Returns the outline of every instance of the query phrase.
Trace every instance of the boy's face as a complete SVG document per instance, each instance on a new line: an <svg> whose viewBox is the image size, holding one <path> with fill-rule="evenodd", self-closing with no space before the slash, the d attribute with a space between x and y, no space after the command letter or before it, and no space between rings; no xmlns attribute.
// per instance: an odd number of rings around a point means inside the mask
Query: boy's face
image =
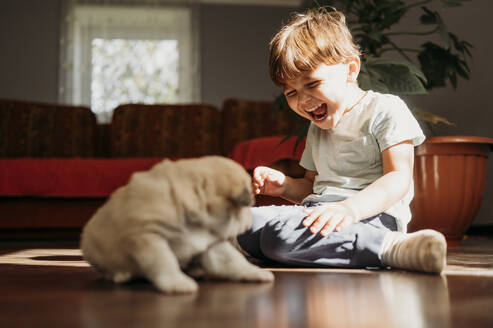
<svg viewBox="0 0 493 328"><path fill-rule="evenodd" d="M315 70L303 73L294 79L285 81L283 90L289 105L292 110L316 124L319 128L327 130L335 127L340 120L346 109L354 97L354 82L359 72L359 62L351 61L347 63L331 65L321 64Z"/></svg>

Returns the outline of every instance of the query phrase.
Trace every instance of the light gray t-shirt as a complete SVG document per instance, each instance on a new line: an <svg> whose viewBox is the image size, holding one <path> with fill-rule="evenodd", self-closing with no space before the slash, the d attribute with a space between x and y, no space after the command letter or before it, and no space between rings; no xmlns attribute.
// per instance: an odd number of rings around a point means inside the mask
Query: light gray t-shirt
<svg viewBox="0 0 493 328"><path fill-rule="evenodd" d="M369 91L361 103L344 115L336 126L329 130L322 130L312 123L308 131L306 145L300 163L305 169L317 172L314 182L313 190L314 194L307 196L302 202L329 202L342 200L358 192L382 176L383 172L381 152L387 148L403 141L411 140L415 147L424 141L425 137L418 123L404 102L397 96ZM395 217L399 231L406 231L407 225L411 218L409 204L414 195L414 187L412 184L405 197L384 212Z"/></svg>

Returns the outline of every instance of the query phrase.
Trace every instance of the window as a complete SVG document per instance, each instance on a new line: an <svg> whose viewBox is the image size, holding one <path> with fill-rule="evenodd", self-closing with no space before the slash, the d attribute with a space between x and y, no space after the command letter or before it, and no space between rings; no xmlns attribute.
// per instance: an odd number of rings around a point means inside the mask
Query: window
<svg viewBox="0 0 493 328"><path fill-rule="evenodd" d="M60 97L63 102L87 105L96 113L99 122L110 122L113 108L123 103L174 103L199 102L198 53L195 48L196 38L192 28L192 10L185 7L120 7L78 5L72 9L72 19L67 30L67 39L73 40L65 45L65 55L61 80Z"/></svg>
<svg viewBox="0 0 493 328"><path fill-rule="evenodd" d="M137 40L115 39L93 39L91 53L91 107L95 113L105 112L109 109L117 107L120 103L133 103L137 102L150 103L175 103L180 101L178 94L179 86L178 63L179 55L177 45L177 40Z"/></svg>

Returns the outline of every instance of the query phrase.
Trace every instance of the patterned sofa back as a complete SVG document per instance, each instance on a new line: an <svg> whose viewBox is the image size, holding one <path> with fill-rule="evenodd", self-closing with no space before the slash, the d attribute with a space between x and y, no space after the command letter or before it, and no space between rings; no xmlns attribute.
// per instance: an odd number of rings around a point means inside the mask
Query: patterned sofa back
<svg viewBox="0 0 493 328"><path fill-rule="evenodd" d="M215 107L204 105L156 105L128 104L117 107L114 112L111 127L110 147L111 157L161 157L180 158L195 157L207 155L222 155L221 114Z"/></svg>
<svg viewBox="0 0 493 328"><path fill-rule="evenodd" d="M0 158L11 158L30 157L34 158L45 157L93 157L94 153L96 137L96 118L89 108L65 105L47 104L14 100L0 100Z"/></svg>
<svg viewBox="0 0 493 328"><path fill-rule="evenodd" d="M196 157L208 155L221 155L228 156L236 144L253 138L291 134L299 127L299 120L295 120L295 114L272 110L271 102L234 99L228 99L223 103L222 112L213 106L203 105L169 105L125 104L116 108L110 125L97 125L94 113L87 107L72 106L0 99L0 158L101 157L105 158L132 157L160 157L179 158Z"/></svg>
<svg viewBox="0 0 493 328"><path fill-rule="evenodd" d="M256 101L236 99L226 99L223 104L223 151L225 155L228 155L236 144L249 139L268 136L278 136L293 135L297 129L301 128L302 122L293 112L284 110L272 110L272 102L268 101Z"/></svg>

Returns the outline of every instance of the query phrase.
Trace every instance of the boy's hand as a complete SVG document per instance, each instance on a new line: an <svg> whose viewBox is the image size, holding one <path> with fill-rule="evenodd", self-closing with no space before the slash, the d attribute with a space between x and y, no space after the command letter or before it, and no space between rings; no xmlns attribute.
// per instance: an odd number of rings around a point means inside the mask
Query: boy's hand
<svg viewBox="0 0 493 328"><path fill-rule="evenodd" d="M306 209L305 212L309 214L303 221L303 226L310 227L311 233L316 233L320 232L321 236L326 236L335 230L339 232L351 224L359 221L358 215L348 206L342 202L335 202L318 206L312 209Z"/></svg>
<svg viewBox="0 0 493 328"><path fill-rule="evenodd" d="M253 189L255 194L264 194L274 196L280 196L284 193L285 189L285 184L286 176L282 172L264 166L256 167L253 173Z"/></svg>

